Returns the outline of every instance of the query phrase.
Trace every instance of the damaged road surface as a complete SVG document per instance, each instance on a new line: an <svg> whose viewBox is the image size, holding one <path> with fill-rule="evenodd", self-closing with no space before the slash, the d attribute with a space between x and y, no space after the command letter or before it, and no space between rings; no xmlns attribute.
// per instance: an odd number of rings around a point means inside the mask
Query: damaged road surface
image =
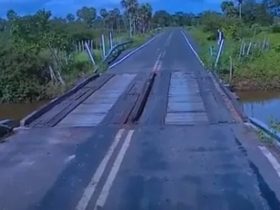
<svg viewBox="0 0 280 210"><path fill-rule="evenodd" d="M254 132L245 124L218 87L217 83L204 68L191 44L191 38L180 29L171 29L159 34L143 48L136 50L134 54L120 62L98 78L92 81L76 93L63 101L35 120L27 127L19 130L0 146L0 209L17 210L31 209L54 210L200 210L280 210L280 182L279 173L270 161L269 151L260 145Z"/></svg>

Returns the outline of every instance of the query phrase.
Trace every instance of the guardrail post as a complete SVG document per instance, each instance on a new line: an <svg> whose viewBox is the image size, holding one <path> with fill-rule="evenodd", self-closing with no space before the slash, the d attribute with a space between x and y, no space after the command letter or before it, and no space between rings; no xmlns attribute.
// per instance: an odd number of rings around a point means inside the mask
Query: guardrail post
<svg viewBox="0 0 280 210"><path fill-rule="evenodd" d="M105 40L104 34L102 34L102 45L103 55L104 59L106 57L106 53Z"/></svg>
<svg viewBox="0 0 280 210"><path fill-rule="evenodd" d="M109 35L110 37L110 49L114 48L113 47L113 41L112 37L112 33L111 31Z"/></svg>
<svg viewBox="0 0 280 210"><path fill-rule="evenodd" d="M232 56L229 57L230 61L230 69L229 80L230 85L231 84L233 76L233 61Z"/></svg>
<svg viewBox="0 0 280 210"><path fill-rule="evenodd" d="M214 68L215 67L216 68L218 64L222 51L224 43L224 39L223 39L220 44L218 53L216 59Z"/></svg>
<svg viewBox="0 0 280 210"><path fill-rule="evenodd" d="M250 42L248 47L247 50L247 56L251 55L250 54L252 43L253 42Z"/></svg>
<svg viewBox="0 0 280 210"><path fill-rule="evenodd" d="M209 48L209 50L211 58L213 57L213 49L211 45Z"/></svg>
<svg viewBox="0 0 280 210"><path fill-rule="evenodd" d="M96 65L96 64L93 57L90 49L87 43L85 43L85 47L87 51L88 55L94 66Z"/></svg>
<svg viewBox="0 0 280 210"><path fill-rule="evenodd" d="M245 41L243 47L242 52L242 56L246 55L245 54L246 48L246 43Z"/></svg>
<svg viewBox="0 0 280 210"><path fill-rule="evenodd" d="M239 56L239 60L241 60L242 56L243 49L244 43L244 41L242 40L240 48Z"/></svg>

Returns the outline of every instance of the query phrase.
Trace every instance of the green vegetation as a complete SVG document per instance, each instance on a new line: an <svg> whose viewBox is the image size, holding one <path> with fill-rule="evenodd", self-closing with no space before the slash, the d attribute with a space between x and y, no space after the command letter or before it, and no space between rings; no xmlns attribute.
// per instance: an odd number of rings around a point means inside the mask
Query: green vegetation
<svg viewBox="0 0 280 210"><path fill-rule="evenodd" d="M261 130L258 130L258 135L261 142L265 144L271 145L275 144L275 143L277 140L275 138ZM277 120L276 120L272 117L269 124L269 128L271 129L273 135L279 135L280 129L280 122Z"/></svg>
<svg viewBox="0 0 280 210"><path fill-rule="evenodd" d="M113 34L114 45L131 39L136 41L135 46L144 40L152 29L152 9L149 4L139 5L136 0L122 1L126 13L122 15L119 9L114 9L109 11L102 9L99 17L95 8L91 7L84 7L78 10L76 14L68 14L65 18L59 17L53 17L50 11L41 10L33 15L19 16L14 10L8 10L6 19L0 19L0 102L10 102L29 101L46 99L54 97L62 93L81 79L89 76L96 68L101 72L106 70L107 64L103 62L101 35L104 34L107 54L109 51L109 33ZM84 49L85 42L89 43L96 65L93 65ZM129 39L129 34L126 29L128 24L128 16L133 18L132 22L134 26ZM135 9L131 10L131 3L137 2Z"/></svg>
<svg viewBox="0 0 280 210"><path fill-rule="evenodd" d="M74 14L69 14L64 17L53 17L50 11L41 10L32 15L21 16L12 10L7 11L7 16L4 20L0 18L0 102L14 102L39 100L52 98L62 93L81 79L89 76L95 70L102 72L107 69L108 64L103 62L103 56L101 36L104 34L107 54L109 50L109 34L112 33L116 44L131 40L134 42L130 47L135 47L139 45L156 32L157 28L168 26L179 26L190 25L194 15L181 12L176 13L172 15L165 11L158 11L154 13L150 4L139 4L138 0L122 0L120 3L124 10L123 14L118 8L110 10L102 9L99 11L92 7L83 7ZM93 65L84 49L85 42L90 42L90 46L96 65Z"/></svg>
<svg viewBox="0 0 280 210"><path fill-rule="evenodd" d="M224 80L231 83L237 89L243 90L270 89L280 88L280 61L279 57L280 49L280 23L277 18L277 14L272 13L272 6L265 1L261 3L256 3L255 1L245 0L242 3L242 10L240 15L239 10L240 5L236 4L232 1L226 1L222 2L221 7L223 13L212 12L210 11L202 13L197 20L196 26L188 29L200 46L199 51L201 57L208 68L216 70ZM216 37L217 29L223 30L225 37L225 43L220 61L216 69L214 65L217 49L217 44ZM213 46L213 56L210 55L210 47ZM233 76L230 80L230 68L233 72ZM278 3L278 8L280 7Z"/></svg>
<svg viewBox="0 0 280 210"><path fill-rule="evenodd" d="M7 12L7 19L1 21L2 25L0 35L0 42L1 46L0 51L0 101L5 102L11 102L40 100L53 97L63 92L74 84L78 80L87 76L92 73L95 67L90 61L87 54L81 50L77 50L77 43L88 40L92 40L92 49L97 64L101 63L102 59L100 55L99 40L102 33L109 33L101 27L94 28L89 24L97 17L94 8L83 8L77 12L77 18L73 15L69 15L64 19L51 16L51 12L42 10L33 15L23 16L18 16L15 12L11 10ZM101 23L96 23L96 26L101 25ZM115 28L123 27L119 25Z"/></svg>
<svg viewBox="0 0 280 210"><path fill-rule="evenodd" d="M190 31L200 45L200 54L207 66L212 69L214 56L209 56L209 46L216 46L216 32L218 28L224 31L226 39L225 46L220 62L216 70L225 80L229 80L230 59L233 61L233 77L230 82L238 89L261 89L280 88L280 76L279 59L280 45L279 41L280 29L280 22L275 9L280 8L280 3L273 0L266 0L262 3L257 3L253 0L234 1L224 1L221 6L223 13L207 11L197 16L193 14L178 12L171 14L163 10L153 12L151 4L139 4L138 0L122 0L123 14L118 8L110 10L102 9L98 11L92 7L84 7L78 10L76 14L69 14L65 17L53 17L51 12L42 10L32 15L20 16L14 10L9 10L5 19L0 19L0 102L11 102L40 100L54 97L62 93L81 79L87 77L97 69L101 72L106 70L108 64L104 63L103 58L101 37L104 33L107 54L109 50L109 34L112 32L115 44L130 40L134 41L130 47L136 47L156 32L157 28L172 26L178 26L191 27ZM84 50L85 42L89 43L96 65L92 63ZM250 42L252 47L249 53L240 57L240 46L245 43L247 49ZM265 46L261 46L265 40Z"/></svg>
<svg viewBox="0 0 280 210"><path fill-rule="evenodd" d="M258 130L257 135L258 133L258 137L261 143L268 145L273 145L275 143L275 139L270 136L263 131L262 130Z"/></svg>

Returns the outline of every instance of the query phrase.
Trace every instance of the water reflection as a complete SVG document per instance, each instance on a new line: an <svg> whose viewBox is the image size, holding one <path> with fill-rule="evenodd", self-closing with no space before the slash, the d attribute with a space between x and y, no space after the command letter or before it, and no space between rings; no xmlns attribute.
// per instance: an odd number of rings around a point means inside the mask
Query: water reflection
<svg viewBox="0 0 280 210"><path fill-rule="evenodd" d="M241 102L243 105L244 110L248 116L256 118L268 124L269 124L272 119L275 120L280 121L280 92L255 91L253 92L239 92L238 95L240 96Z"/></svg>
<svg viewBox="0 0 280 210"><path fill-rule="evenodd" d="M19 121L26 116L46 103L46 101L43 101L39 102L30 103L22 104L0 104L0 119L11 119Z"/></svg>

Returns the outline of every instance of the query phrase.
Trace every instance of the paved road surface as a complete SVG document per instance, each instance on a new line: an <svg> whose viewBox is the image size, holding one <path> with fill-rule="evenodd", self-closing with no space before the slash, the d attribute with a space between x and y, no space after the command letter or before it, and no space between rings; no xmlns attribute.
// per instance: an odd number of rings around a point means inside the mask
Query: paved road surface
<svg viewBox="0 0 280 210"><path fill-rule="evenodd" d="M240 119L209 77L190 45L192 41L179 29L172 29L160 34L146 46L107 72L112 78L55 126L20 130L5 143L0 146L0 209L14 210L19 209L72 210L186 210L280 210L280 184L279 177L269 160L267 150L258 143L256 136ZM137 122L127 120L138 102L147 81L153 71L156 75L153 86L141 116Z"/></svg>

